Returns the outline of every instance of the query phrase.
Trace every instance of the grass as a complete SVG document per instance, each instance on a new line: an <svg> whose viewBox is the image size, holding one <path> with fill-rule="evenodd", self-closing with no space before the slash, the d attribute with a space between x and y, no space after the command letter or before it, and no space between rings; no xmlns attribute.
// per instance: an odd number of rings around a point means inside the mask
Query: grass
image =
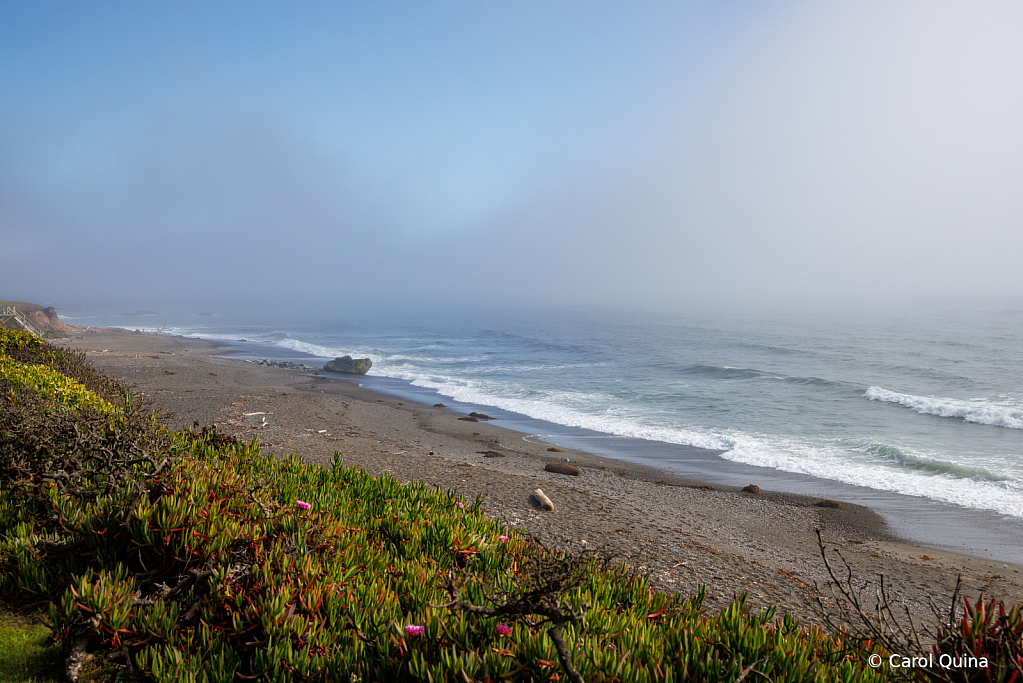
<svg viewBox="0 0 1023 683"><path fill-rule="evenodd" d="M43 310L45 307L41 305L27 302L13 301L0 300L0 308L12 306L18 309L23 313L27 313L38 310Z"/></svg>
<svg viewBox="0 0 1023 683"><path fill-rule="evenodd" d="M0 610L0 683L46 683L63 680L63 654L60 646L48 642L50 631L43 622L43 615L39 613L23 616Z"/></svg>

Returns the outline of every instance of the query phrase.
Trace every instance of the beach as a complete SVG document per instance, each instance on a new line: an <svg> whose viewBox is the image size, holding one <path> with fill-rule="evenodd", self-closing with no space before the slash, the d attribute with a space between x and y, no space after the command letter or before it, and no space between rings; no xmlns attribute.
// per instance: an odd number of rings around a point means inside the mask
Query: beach
<svg viewBox="0 0 1023 683"><path fill-rule="evenodd" d="M889 532L882 517L863 506L765 490L758 493L676 477L656 469L550 445L486 419L466 420L463 413L372 392L341 376L269 367L232 357L229 349L210 341L160 334L135 333L114 328L78 329L60 343L85 350L98 368L132 385L170 416L167 421L174 427L217 425L220 430L246 441L257 437L266 455L295 454L310 463L329 466L337 451L346 465L360 467L375 475L386 472L400 481L418 480L447 489L456 488L468 501L482 495L485 513L548 545L569 549L602 548L649 575L659 589L692 593L706 585L706 608L715 612L744 590L755 609L772 605L812 622L821 621L813 606L817 587L825 589L829 578L819 552L816 531L820 530L828 546L841 552L860 582L874 582L883 574L896 599L920 619L929 617L928 595L945 608L959 574L963 576L963 593L972 600L980 593L1012 603L1023 598L1021 566L936 550L902 541ZM546 463L567 463L579 468L579 477L543 471ZM554 511L541 511L530 496L539 487L554 502Z"/></svg>

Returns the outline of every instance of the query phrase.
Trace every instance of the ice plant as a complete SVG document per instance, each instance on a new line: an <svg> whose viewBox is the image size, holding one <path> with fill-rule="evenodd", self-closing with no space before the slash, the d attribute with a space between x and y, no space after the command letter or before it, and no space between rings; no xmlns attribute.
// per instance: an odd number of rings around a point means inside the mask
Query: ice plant
<svg viewBox="0 0 1023 683"><path fill-rule="evenodd" d="M464 508L464 504L461 502L457 502L456 505L459 509L463 509Z"/></svg>
<svg viewBox="0 0 1023 683"><path fill-rule="evenodd" d="M424 635L425 631L425 626L421 625L410 625L405 625L404 629L407 635L411 637L418 637Z"/></svg>
<svg viewBox="0 0 1023 683"><path fill-rule="evenodd" d="M506 636L510 635L512 630L511 627L503 624L497 624L495 630L497 634L502 636Z"/></svg>
<svg viewBox="0 0 1023 683"><path fill-rule="evenodd" d="M499 538L499 540L503 541L507 541L508 539L509 538L505 535L500 535Z"/></svg>
<svg viewBox="0 0 1023 683"><path fill-rule="evenodd" d="M307 502L301 500L297 500L296 503L297 507L303 510L307 510L311 509L311 504Z"/></svg>

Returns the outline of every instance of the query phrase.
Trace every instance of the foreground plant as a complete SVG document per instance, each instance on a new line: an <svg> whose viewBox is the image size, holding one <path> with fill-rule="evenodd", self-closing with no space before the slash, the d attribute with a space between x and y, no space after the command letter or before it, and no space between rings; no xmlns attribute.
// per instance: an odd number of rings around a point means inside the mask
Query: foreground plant
<svg viewBox="0 0 1023 683"><path fill-rule="evenodd" d="M693 599L653 592L643 577L603 563L548 552L508 533L479 512L479 501L457 508L455 495L343 467L338 457L330 470L261 457L256 443L212 449L202 440L178 444L181 457L150 480L151 495L138 500L128 490L83 503L68 496L55 496L52 503L61 528L43 539L29 518L4 542L9 588L28 601L53 596L48 622L79 667L90 653L107 653L140 677L166 681L259 679L303 681L362 680L561 680L562 676L591 681L731 680L758 672L775 680L876 680L874 672L847 658L843 644L814 629L803 629L790 617L775 623L773 612L751 613L741 600L717 618L701 615L702 593ZM458 605L450 601L450 576L459 576ZM493 595L512 596L512 602L492 603ZM298 499L310 503L309 511L295 506Z"/></svg>
<svg viewBox="0 0 1023 683"><path fill-rule="evenodd" d="M973 606L967 598L963 598L964 608L960 617L959 604L962 579L958 577L947 611L943 611L929 598L936 629L917 624L907 606L897 609L883 574L871 594L857 587L851 567L837 549L833 551L843 564L844 572L840 574L829 559L826 546L818 529L818 543L822 558L831 580L833 606L825 605L822 595L818 592L819 614L833 630L841 632L853 625L854 630L846 635L847 642L858 645L859 655L874 655L892 680L924 680L951 683L1015 683L1023 673L1023 617L1019 603L1007 611L1003 603L992 599L986 603L982 594ZM887 654L877 658L876 649Z"/></svg>

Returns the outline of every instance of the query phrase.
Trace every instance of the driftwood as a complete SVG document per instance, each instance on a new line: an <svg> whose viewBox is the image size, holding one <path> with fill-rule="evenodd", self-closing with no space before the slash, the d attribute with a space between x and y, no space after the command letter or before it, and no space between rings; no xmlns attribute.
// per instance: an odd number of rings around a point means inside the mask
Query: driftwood
<svg viewBox="0 0 1023 683"><path fill-rule="evenodd" d="M554 507L553 503L547 495L542 490L538 488L532 494L533 499L540 505L541 509L548 511L553 511Z"/></svg>
<svg viewBox="0 0 1023 683"><path fill-rule="evenodd" d="M544 469L546 471L565 475L578 476L580 475L580 470L575 466L564 463L547 463Z"/></svg>
<svg viewBox="0 0 1023 683"><path fill-rule="evenodd" d="M65 665L65 678L72 683L76 683L84 666L95 657L87 651L90 640L100 632L101 619L96 615L83 622L79 631L74 638Z"/></svg>

